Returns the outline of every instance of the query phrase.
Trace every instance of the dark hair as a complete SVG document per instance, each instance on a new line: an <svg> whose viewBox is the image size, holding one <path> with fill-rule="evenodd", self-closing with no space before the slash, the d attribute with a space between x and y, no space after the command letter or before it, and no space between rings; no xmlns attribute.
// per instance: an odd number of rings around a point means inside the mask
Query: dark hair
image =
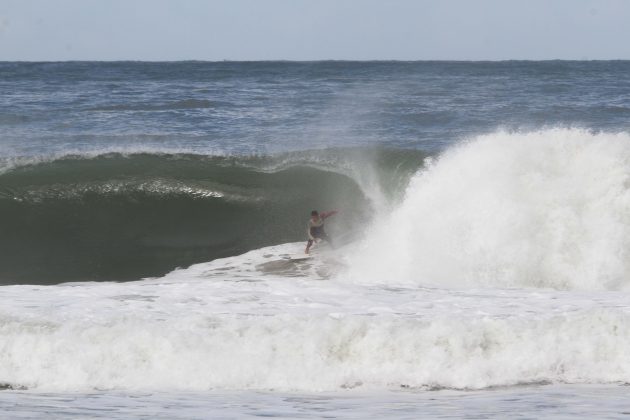
<svg viewBox="0 0 630 420"><path fill-rule="evenodd" d="M312 212L311 210L311 216L318 216L319 214L317 210L313 210Z"/></svg>

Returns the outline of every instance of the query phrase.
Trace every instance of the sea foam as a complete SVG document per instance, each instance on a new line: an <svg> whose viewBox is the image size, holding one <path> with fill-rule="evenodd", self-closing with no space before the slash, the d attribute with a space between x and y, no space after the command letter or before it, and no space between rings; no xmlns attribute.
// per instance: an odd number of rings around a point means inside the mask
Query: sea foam
<svg viewBox="0 0 630 420"><path fill-rule="evenodd" d="M629 382L630 364L626 350L630 344L630 315L625 297L614 292L585 293L544 290L469 289L457 290L417 287L366 286L316 276L325 262L300 263L286 275L268 270L289 254L297 252L304 244L287 244L177 270L162 278L126 283L71 283L54 286L6 286L1 289L5 304L0 315L0 382L39 390L80 391L95 389L156 390L241 390L330 391L352 388L370 389L437 388L471 389L541 382L595 383Z"/></svg>
<svg viewBox="0 0 630 420"><path fill-rule="evenodd" d="M351 260L348 275L355 281L365 283L408 283L455 287L486 286L511 287L538 287L574 290L626 290L630 285L630 136L626 134L595 133L579 129L548 129L526 133L499 132L475 138L449 150L413 178L401 205L390 214L378 217L359 251Z"/></svg>

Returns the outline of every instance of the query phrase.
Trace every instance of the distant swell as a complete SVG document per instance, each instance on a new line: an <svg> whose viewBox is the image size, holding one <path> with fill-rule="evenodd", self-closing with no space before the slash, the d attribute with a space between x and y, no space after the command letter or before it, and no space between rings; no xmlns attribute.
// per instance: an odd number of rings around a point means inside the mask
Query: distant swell
<svg viewBox="0 0 630 420"><path fill-rule="evenodd" d="M91 108L92 111L158 111L171 110L194 109L214 108L217 104L207 100L187 99L188 100L183 100L157 104L147 103L135 103L123 104L99 107Z"/></svg>

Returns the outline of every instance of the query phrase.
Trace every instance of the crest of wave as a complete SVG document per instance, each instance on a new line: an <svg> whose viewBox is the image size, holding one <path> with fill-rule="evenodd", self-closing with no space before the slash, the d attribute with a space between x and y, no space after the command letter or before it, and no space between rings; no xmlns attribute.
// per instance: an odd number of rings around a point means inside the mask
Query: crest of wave
<svg viewBox="0 0 630 420"><path fill-rule="evenodd" d="M574 290L620 290L630 288L630 134L595 133L580 129L558 128L525 133L499 132L478 137L449 150L416 174L410 183L403 201L391 214L377 219L355 255L350 256L347 276L354 281L364 283L409 283L451 287L536 287Z"/></svg>

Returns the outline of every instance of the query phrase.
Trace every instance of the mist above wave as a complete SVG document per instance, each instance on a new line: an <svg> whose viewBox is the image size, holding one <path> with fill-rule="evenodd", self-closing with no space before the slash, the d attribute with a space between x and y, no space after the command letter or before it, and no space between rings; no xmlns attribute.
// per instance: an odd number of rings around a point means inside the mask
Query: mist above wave
<svg viewBox="0 0 630 420"><path fill-rule="evenodd" d="M447 151L413 178L402 202L392 213L377 220L359 252L353 257L349 276L358 282L379 283L409 283L459 287L483 286L556 288L560 289L617 290L630 288L630 135L592 132L578 129L546 129L527 133L497 132L472 139Z"/></svg>

